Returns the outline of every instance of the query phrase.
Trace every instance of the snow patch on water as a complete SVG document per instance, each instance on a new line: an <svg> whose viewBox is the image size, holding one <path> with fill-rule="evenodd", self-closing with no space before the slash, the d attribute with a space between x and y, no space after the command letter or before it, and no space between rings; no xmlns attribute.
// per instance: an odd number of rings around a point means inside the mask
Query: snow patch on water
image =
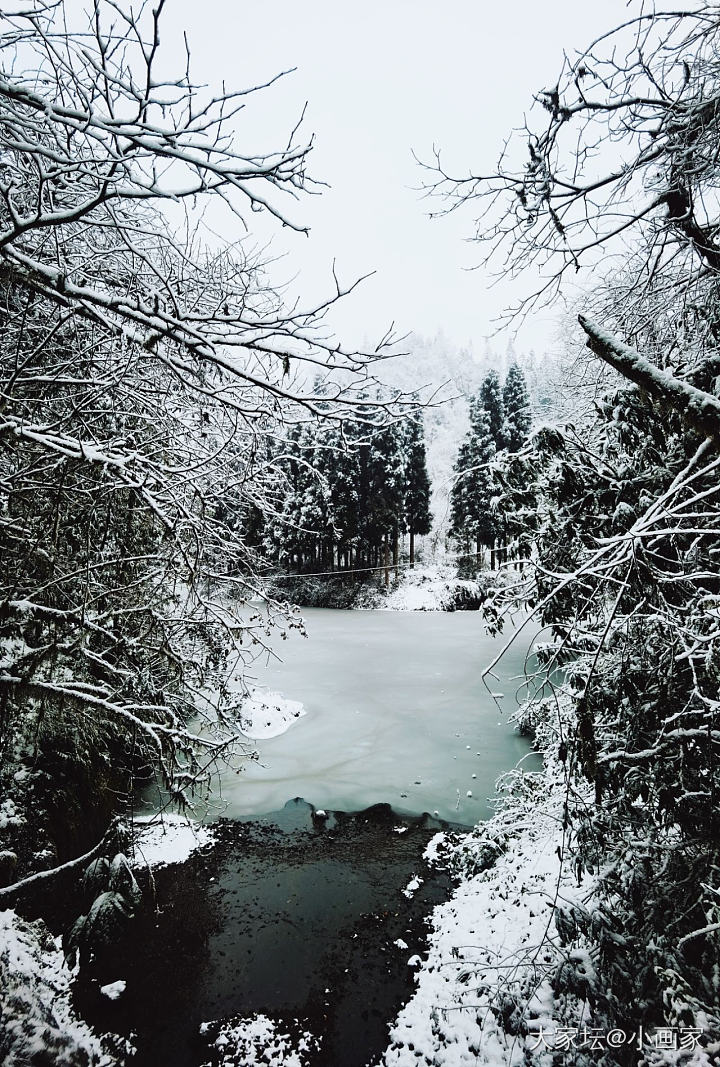
<svg viewBox="0 0 720 1067"><path fill-rule="evenodd" d="M303 704L286 698L276 692L266 692L256 689L249 698L243 702L240 713L241 732L247 737L253 739L263 739L275 737L285 733L296 720L306 714Z"/></svg>
<svg viewBox="0 0 720 1067"><path fill-rule="evenodd" d="M258 1014L250 1017L230 1020L222 1023L203 1023L200 1028L201 1035L218 1029L213 1045L216 1054L211 1063L220 1067L308 1067L310 1056L319 1048L319 1041L308 1031L304 1031L298 1022L298 1032L293 1036L281 1029L279 1024L264 1014ZM209 1061L201 1067L212 1067Z"/></svg>
<svg viewBox="0 0 720 1067"><path fill-rule="evenodd" d="M123 980L119 980L100 987L100 993L112 1001L119 999L125 991L126 987L126 982Z"/></svg>
<svg viewBox="0 0 720 1067"><path fill-rule="evenodd" d="M406 898L411 899L422 884L423 879L416 874L402 891Z"/></svg>
<svg viewBox="0 0 720 1067"><path fill-rule="evenodd" d="M137 834L135 842L135 865L165 865L185 862L193 852L214 842L215 838L214 833L209 828L178 814L165 814L161 815L136 816L134 823Z"/></svg>

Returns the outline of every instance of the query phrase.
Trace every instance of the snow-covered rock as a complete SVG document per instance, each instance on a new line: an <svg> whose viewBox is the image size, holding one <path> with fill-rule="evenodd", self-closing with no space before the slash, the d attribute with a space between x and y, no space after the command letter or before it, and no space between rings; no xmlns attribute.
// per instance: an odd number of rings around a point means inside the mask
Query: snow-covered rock
<svg viewBox="0 0 720 1067"><path fill-rule="evenodd" d="M415 874L406 887L402 891L405 896L409 899L411 899L422 884L423 879Z"/></svg>
<svg viewBox="0 0 720 1067"><path fill-rule="evenodd" d="M100 993L112 1001L119 999L125 991L126 987L126 982L123 980L118 980L100 987Z"/></svg>

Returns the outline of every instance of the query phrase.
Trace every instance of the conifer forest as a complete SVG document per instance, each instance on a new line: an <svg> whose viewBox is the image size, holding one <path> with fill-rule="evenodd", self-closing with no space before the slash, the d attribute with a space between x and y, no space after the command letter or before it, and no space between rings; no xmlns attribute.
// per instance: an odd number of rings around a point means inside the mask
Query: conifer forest
<svg viewBox="0 0 720 1067"><path fill-rule="evenodd" d="M429 3L253 7L212 0L199 12L180 0L17 0L0 10L0 1063L6 1067L707 1067L720 1063L720 5L698 0L667 8L639 0L591 11L563 0L496 11L463 0L453 14Z"/></svg>

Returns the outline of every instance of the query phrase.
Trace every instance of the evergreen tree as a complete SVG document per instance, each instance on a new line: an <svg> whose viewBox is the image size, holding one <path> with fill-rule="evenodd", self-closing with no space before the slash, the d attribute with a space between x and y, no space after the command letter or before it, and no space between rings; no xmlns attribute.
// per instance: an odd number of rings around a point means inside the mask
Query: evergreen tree
<svg viewBox="0 0 720 1067"><path fill-rule="evenodd" d="M478 407L478 402L487 413L489 424L489 431L496 450L498 451L505 447L505 413L503 397L503 393L497 373L492 369L483 381L478 396L471 404L471 421L473 417L473 409Z"/></svg>
<svg viewBox="0 0 720 1067"><path fill-rule="evenodd" d="M312 569L319 567L323 569L332 565L333 539L333 528L329 489L324 473L324 450L322 444L323 430L316 424L309 424L301 438L300 477L302 488L298 502L298 517L299 537L302 556Z"/></svg>
<svg viewBox="0 0 720 1067"><path fill-rule="evenodd" d="M454 470L455 479L451 493L451 533L468 548L473 543L479 560L482 546L492 546L498 532L498 519L493 507L494 485L490 465L496 451L488 413L477 399L471 406L471 427L460 449Z"/></svg>
<svg viewBox="0 0 720 1067"><path fill-rule="evenodd" d="M347 569L352 566L353 554L359 551L361 521L360 502L360 458L358 449L353 447L340 426L336 425L327 429L317 455L317 462L327 487L329 512L327 534L330 544L331 558L333 547L337 552L337 569Z"/></svg>
<svg viewBox="0 0 720 1067"><path fill-rule="evenodd" d="M531 411L526 381L523 372L517 363L513 363L509 369L503 389L503 397L505 417L505 426L504 430L506 447L512 452L518 451L527 439L531 424Z"/></svg>
<svg viewBox="0 0 720 1067"><path fill-rule="evenodd" d="M304 507L304 499L312 473L312 468L308 466L313 448L306 425L299 424L290 428L284 444L275 458L276 479L279 502L276 516L265 516L265 548L268 554L284 566L302 569L307 548L307 535L303 528L302 515Z"/></svg>
<svg viewBox="0 0 720 1067"><path fill-rule="evenodd" d="M462 543L466 551L469 549L467 489L467 472L470 466L469 458L470 446L470 435L469 433L461 444L456 461L453 467L453 481L450 493L450 506L451 510L450 527L450 532L452 536Z"/></svg>
<svg viewBox="0 0 720 1067"><path fill-rule="evenodd" d="M266 555L282 567L303 573L320 567L324 570L385 567L388 581L390 567L399 565L399 535L409 529L413 559L415 534L425 534L431 529L430 482L427 470L422 419L397 421L366 439L366 427L351 427L321 422L301 423L291 428L273 456L272 490L276 505L274 511L264 513L260 534ZM255 518L251 514L243 520L249 525Z"/></svg>
<svg viewBox="0 0 720 1067"><path fill-rule="evenodd" d="M405 458L404 441L404 425L395 424L388 427L374 437L370 446L368 465L369 475L369 515L368 532L375 560L379 563L381 556L386 564L389 559L389 551L392 544L393 562L397 566L399 550L399 535L404 529ZM389 570L386 570L386 585L389 580Z"/></svg>
<svg viewBox="0 0 720 1067"><path fill-rule="evenodd" d="M414 568L415 554L415 534L423 535L429 533L432 525L432 518L430 510L430 500L431 486L427 468L424 435L424 426L421 416L416 420L410 420L407 424L405 445L406 449L405 493L405 519L410 539L410 566Z"/></svg>

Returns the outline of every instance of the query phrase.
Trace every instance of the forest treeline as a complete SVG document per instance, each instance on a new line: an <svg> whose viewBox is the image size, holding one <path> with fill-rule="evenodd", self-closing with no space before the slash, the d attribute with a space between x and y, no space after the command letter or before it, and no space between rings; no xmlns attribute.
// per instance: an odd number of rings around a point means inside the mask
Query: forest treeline
<svg viewBox="0 0 720 1067"><path fill-rule="evenodd" d="M281 441L267 447L266 459L272 466L272 509L250 508L244 515L244 537L275 570L296 574L318 572L351 572L362 579L374 570L398 568L402 538L407 534L409 566L415 566L416 535L427 535L433 526L423 415L422 411L371 434L321 421L299 424ZM532 419L531 406L523 370L513 361L502 386L497 371L490 371L468 403L470 425L456 457L452 473L450 547L464 574L528 557L531 541L523 535L523 511L514 495L512 504L505 484L514 458L528 441ZM488 560L483 555L484 547L490 549Z"/></svg>
<svg viewBox="0 0 720 1067"><path fill-rule="evenodd" d="M398 564L401 536L408 534L410 566L415 564L415 536L427 534L431 529L430 482L427 467L423 417L421 412L374 431L368 427L343 425L320 421L303 423L291 429L281 445L269 448L268 459L272 459L273 508L252 508L245 517L245 537L275 569L301 574L316 571L356 572L363 579L369 570Z"/></svg>

